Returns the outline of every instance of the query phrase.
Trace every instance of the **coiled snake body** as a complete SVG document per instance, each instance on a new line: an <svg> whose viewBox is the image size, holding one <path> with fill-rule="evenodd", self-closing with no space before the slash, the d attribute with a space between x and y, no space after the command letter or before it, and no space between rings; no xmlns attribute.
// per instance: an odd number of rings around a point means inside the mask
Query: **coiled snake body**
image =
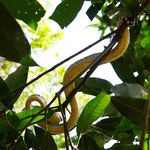
<svg viewBox="0 0 150 150"><path fill-rule="evenodd" d="M64 76L63 82L63 86L64 85L68 84L71 81L88 66L88 65L92 63L92 61L96 58L99 53L97 53L86 57L76 62L69 67L66 72ZM128 27L123 30L120 40L118 42L117 46L113 49L111 51L99 65L116 60L118 58L123 55L127 48L129 43L129 39L130 37ZM70 102L71 110L71 114L66 124L67 125L67 129L70 130L76 125L77 120L79 116L79 109L77 99L75 95L71 100ZM59 134L64 132L64 126L63 124L57 125L53 125L49 123L48 122L47 126L45 122L41 122L37 124L45 130L47 129L50 133L55 134ZM34 101L38 101L41 105L43 108L46 105L43 98L41 96L37 95L31 95L27 100L26 105L26 109L31 109L31 102ZM133 25L133 19L130 17L126 17L124 18L122 17L118 24L118 26L119 26L124 23L128 25ZM50 122L58 123L61 120L57 114L55 112L52 117L47 120ZM74 87L74 83L65 89L65 93L66 97L68 96L73 89Z"/></svg>

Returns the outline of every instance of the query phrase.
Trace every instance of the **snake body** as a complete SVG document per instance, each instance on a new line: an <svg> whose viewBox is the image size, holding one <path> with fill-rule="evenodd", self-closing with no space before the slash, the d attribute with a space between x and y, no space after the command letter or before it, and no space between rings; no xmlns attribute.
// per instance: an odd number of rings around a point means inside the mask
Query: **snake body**
<svg viewBox="0 0 150 150"><path fill-rule="evenodd" d="M89 65L93 62L92 61L101 53L95 53L77 61L70 66L65 73L63 80L63 85L65 85L69 83L71 81L79 74ZM122 33L120 40L118 42L117 46L113 49L111 51L108 56L107 55L99 65L107 63L115 60L123 55L127 48L130 40L130 36L128 27L126 27ZM80 113L79 107L78 106L78 102L76 96L75 96L71 99L70 103L71 109L71 113L70 117L66 123L68 131L69 130L70 130L75 126ZM45 122L40 122L42 123L38 123L39 126L53 134L59 134L64 132L64 126L63 124L57 125L53 125L49 123L48 122L47 126ZM42 105L40 106L45 107L45 105L43 101L43 98L37 95L31 95L27 100L26 105L26 109L31 109L31 107L30 106L32 101L37 101ZM118 28L121 24L126 23L127 25L131 25L133 24L133 20L129 17L125 17L125 18L122 17L118 24ZM65 92L66 98L74 88L75 87L74 83L73 83L65 89ZM48 121L53 122L58 122L61 120L57 114L55 112L53 115Z"/></svg>

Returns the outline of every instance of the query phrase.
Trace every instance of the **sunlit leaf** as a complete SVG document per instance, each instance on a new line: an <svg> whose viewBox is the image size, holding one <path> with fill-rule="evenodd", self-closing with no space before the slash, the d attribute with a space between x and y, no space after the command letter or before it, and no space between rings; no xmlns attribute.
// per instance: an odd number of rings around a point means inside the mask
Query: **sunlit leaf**
<svg viewBox="0 0 150 150"><path fill-rule="evenodd" d="M146 49L150 50L150 44L149 43L150 39L150 35L149 35L145 37L141 43L142 47L146 48Z"/></svg>
<svg viewBox="0 0 150 150"><path fill-rule="evenodd" d="M104 90L108 92L110 92L110 89L114 86L108 81L103 79L91 77L86 81L85 86L84 84L80 90L81 91L86 94L95 95L95 96L99 94L102 90ZM83 78L79 78L75 83L76 86L80 83Z"/></svg>
<svg viewBox="0 0 150 150"><path fill-rule="evenodd" d="M95 98L88 103L85 107L85 108L79 118L77 124L77 133L78 135L85 132L90 124L91 124L101 116L104 112L110 101L110 95L107 95L104 91L102 92Z"/></svg>
<svg viewBox="0 0 150 150"><path fill-rule="evenodd" d="M13 128L14 128L18 131L19 131L25 127L27 123L31 120L32 116L33 115L37 113L41 110L40 108L36 108L36 109L27 110L19 113L8 113L8 115L7 115L7 119L5 117L4 116L0 118L0 133L2 133L7 132L10 128L9 126L10 123ZM35 118L30 124L30 125L38 122L45 118L45 112L43 112ZM50 108L48 111L47 117L49 118L53 113L53 112ZM9 120L9 124L8 125L8 121L7 120L8 119Z"/></svg>

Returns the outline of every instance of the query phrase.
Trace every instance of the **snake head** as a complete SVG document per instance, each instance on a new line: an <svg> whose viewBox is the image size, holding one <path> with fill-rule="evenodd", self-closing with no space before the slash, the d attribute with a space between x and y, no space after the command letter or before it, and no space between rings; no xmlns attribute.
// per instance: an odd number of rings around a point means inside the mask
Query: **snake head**
<svg viewBox="0 0 150 150"><path fill-rule="evenodd" d="M121 19L120 19L122 24L127 24L129 26L134 26L135 24L134 17L121 17Z"/></svg>

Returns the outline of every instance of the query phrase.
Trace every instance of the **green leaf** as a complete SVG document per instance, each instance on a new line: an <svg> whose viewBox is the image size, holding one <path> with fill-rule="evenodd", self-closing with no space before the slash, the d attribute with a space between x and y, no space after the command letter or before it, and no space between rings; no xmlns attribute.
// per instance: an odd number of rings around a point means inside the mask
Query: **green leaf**
<svg viewBox="0 0 150 150"><path fill-rule="evenodd" d="M101 131L104 131L102 132L108 136L112 136L112 135L115 131L117 127L120 123L122 118L120 117L111 117L109 118L103 119L94 125L99 128L100 128Z"/></svg>
<svg viewBox="0 0 150 150"><path fill-rule="evenodd" d="M147 35L143 40L141 43L142 47L148 50L150 50L150 35Z"/></svg>
<svg viewBox="0 0 150 150"><path fill-rule="evenodd" d="M42 129L36 126L34 126L35 133L38 140L39 145L41 146L42 141L44 136L45 136L46 133L47 132Z"/></svg>
<svg viewBox="0 0 150 150"><path fill-rule="evenodd" d="M130 42L130 44L126 52L122 57L111 63L115 71L119 77L123 82L132 83L138 83L142 85L143 85L144 81L145 81L144 66L140 58L138 57L132 44ZM137 76L134 74L137 73Z"/></svg>
<svg viewBox="0 0 150 150"><path fill-rule="evenodd" d="M86 135L90 136L96 143L99 148L100 149L98 150L103 149L104 143L105 145L105 140L103 135L98 133L100 132L98 131L99 132L93 131L89 131Z"/></svg>
<svg viewBox="0 0 150 150"><path fill-rule="evenodd" d="M29 68L25 66L19 66L15 72L11 73L5 81L5 82L9 88L11 92L12 91L15 90L17 88L18 88L26 83L28 74L28 70Z"/></svg>
<svg viewBox="0 0 150 150"><path fill-rule="evenodd" d="M138 21L137 25L136 23L134 27L130 28L130 40L132 43L133 44L137 39L141 31L142 23L142 21Z"/></svg>
<svg viewBox="0 0 150 150"><path fill-rule="evenodd" d="M131 16L134 16L135 17L139 14L140 8L139 0L124 0L126 1L122 0L121 1L121 2L128 11L130 12Z"/></svg>
<svg viewBox="0 0 150 150"><path fill-rule="evenodd" d="M13 128L14 128L18 131L21 131L31 119L33 117L31 116L37 113L41 110L40 108L36 108L36 109L27 110L23 112L18 113L14 114L16 113L11 114L13 113L9 113L7 114L7 119L4 117L4 116L0 118L0 133L2 133L7 132L10 128L9 126L10 123ZM30 125L33 124L34 124L43 120L44 120L45 116L45 112L43 112L35 118L30 124ZM47 118L49 118L53 113L54 112L50 109L49 108L47 112L48 112ZM8 119L9 120L9 124L8 125L8 121L6 120Z"/></svg>
<svg viewBox="0 0 150 150"><path fill-rule="evenodd" d="M102 134L104 134L106 136L111 138L112 137L117 140L118 140L123 143L131 143L134 139L134 134L132 132L132 127L130 122L128 121L124 121L126 120L125 118L123 122L122 119L123 121L122 117L113 117L109 118L103 119L96 124L96 128L97 130L102 132Z"/></svg>
<svg viewBox="0 0 150 150"><path fill-rule="evenodd" d="M77 123L77 134L80 135L80 134L85 132L87 129L89 125L90 125L101 116L104 112L110 101L110 95L107 95L103 90L99 95L88 103L80 116Z"/></svg>
<svg viewBox="0 0 150 150"><path fill-rule="evenodd" d="M100 150L98 147L98 146L94 140L94 138L93 140L90 136L86 135L83 135L80 140L79 143L78 149L79 148L81 150Z"/></svg>
<svg viewBox="0 0 150 150"><path fill-rule="evenodd" d="M7 79L6 78L5 82L9 88L10 91L12 91L22 86L23 85L25 85L27 80L28 72L28 67L24 66L19 66L21 67L18 67L16 71L9 75ZM11 104L10 109L14 103L15 103L19 96L20 95L16 96L13 100L13 102L11 102ZM10 104L10 101L7 100L7 104L6 102L7 105ZM13 93L12 96L13 96L17 93Z"/></svg>
<svg viewBox="0 0 150 150"><path fill-rule="evenodd" d="M127 131L132 129L132 125L131 122L127 119L123 117L119 125L118 125L116 130L118 131L116 132L122 132Z"/></svg>
<svg viewBox="0 0 150 150"><path fill-rule="evenodd" d="M124 116L134 124L140 126L142 125L142 120L144 109L146 102L146 100L142 99L133 98L129 97L125 97L115 96L117 97L113 97L112 96L111 101L113 104L122 115ZM150 122L149 125L150 127Z"/></svg>
<svg viewBox="0 0 150 150"><path fill-rule="evenodd" d="M81 8L83 4L84 0L65 0L63 1L59 4L50 18L51 19L55 21L59 24L62 29L65 27L67 27L74 19L77 15Z"/></svg>
<svg viewBox="0 0 150 150"><path fill-rule="evenodd" d="M145 68L144 70L144 65L140 58L140 57L137 56L136 50L132 44L133 43L130 43L126 53L125 54L123 58L124 58L124 63L126 63L127 67L132 70L132 73L135 77L136 82L142 85L143 85L143 84L145 80L145 76L144 72ZM137 76L134 75L135 72L137 72Z"/></svg>
<svg viewBox="0 0 150 150"><path fill-rule="evenodd" d="M131 84L124 83L116 85L115 86L111 88L111 92L112 92L117 96L123 96L136 98L140 98L144 96L144 95L148 93L148 89L146 89L140 85L138 84Z"/></svg>
<svg viewBox="0 0 150 150"><path fill-rule="evenodd" d="M53 138L49 132L46 132L42 139L41 150L57 150L57 146Z"/></svg>
<svg viewBox="0 0 150 150"><path fill-rule="evenodd" d="M37 65L34 61L30 56L31 50L30 51L30 46L21 28L14 18L11 15L5 7L0 3L0 16L1 20L0 29L0 56L4 57L9 60L17 62L27 66L35 66Z"/></svg>
<svg viewBox="0 0 150 150"><path fill-rule="evenodd" d="M42 16L43 17L45 13L45 11L41 4L37 1L35 0L26 1L28 0L10 0L12 1L8 0L0 0L0 1L10 12L14 17L23 21L29 26L33 29L35 30L37 27L37 22L39 22Z"/></svg>
<svg viewBox="0 0 150 150"><path fill-rule="evenodd" d="M134 74L133 76L133 71L129 65L129 64L126 63L122 57L112 62L111 63L115 71L118 76L123 82L133 83L137 82L135 80Z"/></svg>
<svg viewBox="0 0 150 150"><path fill-rule="evenodd" d="M111 102L110 103L106 109L103 115L104 116L102 117L107 116L111 117L118 116L118 112L116 108L115 108Z"/></svg>
<svg viewBox="0 0 150 150"><path fill-rule="evenodd" d="M9 93L10 91L7 85L0 76L0 102L1 100L0 111L4 110L3 109L3 107L7 106L10 101L11 101L12 97L10 95L5 97L2 97L5 95Z"/></svg>
<svg viewBox="0 0 150 150"><path fill-rule="evenodd" d="M25 137L25 142L29 150L31 148L38 150L39 150L39 144L37 138L31 130L27 129L26 128L24 139Z"/></svg>
<svg viewBox="0 0 150 150"><path fill-rule="evenodd" d="M82 86L80 90L81 91L86 94L95 95L95 96L99 94L102 90L104 90L108 92L110 92L110 89L114 86L108 81L103 79L91 77L86 81L85 85ZM76 86L80 83L83 78L79 78L75 83L75 87Z"/></svg>
<svg viewBox="0 0 150 150"><path fill-rule="evenodd" d="M92 21L97 14L101 9L102 5L103 7L104 1L100 3L95 3L90 6L86 13L90 20Z"/></svg>

